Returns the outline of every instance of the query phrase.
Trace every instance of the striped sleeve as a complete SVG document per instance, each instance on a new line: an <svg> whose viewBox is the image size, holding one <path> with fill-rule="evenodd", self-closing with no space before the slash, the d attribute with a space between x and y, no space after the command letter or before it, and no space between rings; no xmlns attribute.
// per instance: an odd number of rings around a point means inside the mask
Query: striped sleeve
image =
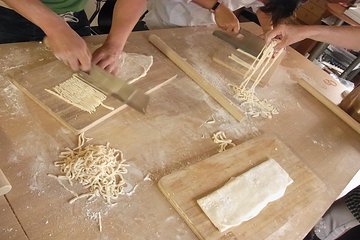
<svg viewBox="0 0 360 240"><path fill-rule="evenodd" d="M356 219L360 222L360 185L348 193L345 197L345 202L347 206Z"/></svg>

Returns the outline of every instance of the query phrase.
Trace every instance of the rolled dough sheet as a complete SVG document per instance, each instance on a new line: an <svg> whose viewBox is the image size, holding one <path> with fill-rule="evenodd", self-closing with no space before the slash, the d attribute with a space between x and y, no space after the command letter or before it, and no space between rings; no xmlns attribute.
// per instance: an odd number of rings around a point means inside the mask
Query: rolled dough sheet
<svg viewBox="0 0 360 240"><path fill-rule="evenodd" d="M277 200L283 196L288 185L290 185L293 181L282 167L273 159L269 159L237 177L231 179L222 187L197 201L201 208L215 226L222 232L234 226L240 225L241 223L250 219L258 215L263 208L265 208L268 203Z"/></svg>
<svg viewBox="0 0 360 240"><path fill-rule="evenodd" d="M123 52L120 57L120 70L118 74L117 73L117 77L126 81L130 84L145 76L149 70L153 63L153 58L154 57L141 54L133 53L129 53Z"/></svg>

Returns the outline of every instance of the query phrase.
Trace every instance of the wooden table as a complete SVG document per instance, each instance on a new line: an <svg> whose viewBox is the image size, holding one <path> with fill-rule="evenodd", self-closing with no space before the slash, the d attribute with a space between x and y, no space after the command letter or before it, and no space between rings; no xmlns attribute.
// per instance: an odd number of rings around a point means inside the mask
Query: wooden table
<svg viewBox="0 0 360 240"><path fill-rule="evenodd" d="M346 9L345 7L337 3L328 3L327 5L327 9L331 14L337 18L333 25L336 26L341 26L344 22L352 26L359 26L359 24L355 21L343 13ZM320 56L325 50L329 45L329 44L321 42L319 42L314 48L311 52L308 58L308 59L312 61ZM345 78L346 78L349 74L360 62L360 57L358 57L350 64L340 76L340 77Z"/></svg>
<svg viewBox="0 0 360 240"><path fill-rule="evenodd" d="M152 94L147 115L142 115L131 109L127 109L86 132L86 136L94 138L93 143L107 143L122 150L130 165L128 179L132 185L139 184L134 195L120 197L116 206L105 206L100 200L88 205L81 200L71 205L67 202L72 196L46 174L59 172L53 164L62 148L75 146L77 137L61 125L44 110L14 87L4 76L5 71L50 56L39 43L4 44L0 48L0 123L0 166L13 186L12 191L6 195L7 202L1 203L6 212L6 223L15 221L13 229L22 232L27 239L195 239L195 236L157 188L157 180L175 170L202 160L216 153L218 146L212 142L209 135L221 129L238 144L264 133L277 135L327 186L328 195L316 209L305 209L299 216L294 216L281 233L281 239L302 239L336 198L360 167L360 136L296 83L299 78L325 79L330 77L290 47L281 65L272 78L268 86L257 90L258 97L271 99L281 112L272 119L244 119L239 122L235 120L197 85L179 70L177 79ZM211 61L211 54L225 46L224 42L212 36L213 27L196 27L153 31L197 69L202 76L223 92L228 92L227 83L238 83L239 76ZM175 66L146 40L150 32L138 32L131 35L124 50L149 54L163 62L164 69ZM13 239L12 227L1 225L1 239ZM102 215L103 232L99 232L95 216L99 211ZM252 23L241 25L251 31L259 32L259 28ZM97 43L105 40L105 36L88 38L88 42ZM202 124L213 114L216 123L209 125ZM150 172L152 181L142 180Z"/></svg>
<svg viewBox="0 0 360 240"><path fill-rule="evenodd" d="M328 3L327 5L327 9L330 13L338 18L338 19L337 23L341 22L339 21L345 22L350 25L353 26L359 26L359 23L358 23L346 15L345 16L344 12L346 9L345 7L337 3Z"/></svg>

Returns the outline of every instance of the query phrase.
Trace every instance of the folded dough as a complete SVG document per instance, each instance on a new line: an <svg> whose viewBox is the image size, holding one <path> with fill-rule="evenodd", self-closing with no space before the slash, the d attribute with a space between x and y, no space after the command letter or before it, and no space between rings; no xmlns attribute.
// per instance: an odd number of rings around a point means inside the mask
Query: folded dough
<svg viewBox="0 0 360 240"><path fill-rule="evenodd" d="M222 232L231 227L236 226L258 215L263 208L265 208L268 203L277 200L283 196L288 185L290 185L293 181L282 167L273 159L269 159L237 177L229 180L224 186L197 201L202 209L216 227Z"/></svg>

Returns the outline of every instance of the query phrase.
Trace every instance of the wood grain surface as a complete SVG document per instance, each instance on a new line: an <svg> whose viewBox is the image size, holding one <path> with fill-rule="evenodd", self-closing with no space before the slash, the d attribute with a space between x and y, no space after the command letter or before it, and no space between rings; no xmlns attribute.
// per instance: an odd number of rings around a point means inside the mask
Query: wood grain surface
<svg viewBox="0 0 360 240"><path fill-rule="evenodd" d="M67 201L73 197L53 179L48 177L48 173L56 174L60 171L52 163L58 159L59 153L66 147L74 148L77 144L77 136L63 125L11 83L5 72L36 62L48 60L50 52L37 42L28 43L6 44L0 46L0 167L5 173L13 188L5 197L30 240L55 239L119 239L123 240L166 239L194 240L198 239L157 187L157 181L170 173L208 158L217 153L218 147L210 138L213 133L221 130L238 145L261 134L274 134L291 149L314 174L325 183L329 195L318 199L316 208L309 202L308 207L289 218L284 227L266 230L272 233L266 238L280 240L299 239L306 234L338 196L360 167L360 141L358 133L351 128L296 83L299 79L305 77L309 79L325 79L330 76L289 47L286 51L285 57L267 85L256 90L257 97L269 99L279 110L280 114L270 119L243 118L239 123L147 40L150 34L156 34L185 59L206 79L236 104L240 104L232 96L227 84L239 84L239 75L212 61L212 54L227 44L211 35L217 26L169 29L132 33L126 44L125 51L154 56L154 60L158 62L159 79L167 79L167 69L171 67L178 77L165 86L152 93L147 113L143 115L128 108L86 131L86 136L93 138L92 144L106 144L122 150L130 166L126 179L132 186L139 184L132 195L119 196L117 205L111 207L98 200L92 203L81 200L71 205ZM92 36L86 39L89 44L100 45L107 36ZM90 216L102 212L103 232L99 232L97 221ZM252 23L242 23L242 27L253 32L258 32L262 29ZM209 124L205 123L212 115L216 123ZM143 180L149 172L151 181Z"/></svg>
<svg viewBox="0 0 360 240"><path fill-rule="evenodd" d="M311 209L315 212L319 200L327 196L326 190L326 186L286 145L273 136L262 136L245 142L224 152L220 153L186 168L175 172L161 178L158 184L162 192L187 223L197 236L201 239L266 239L270 235L272 240L276 236L280 237L290 219L302 212ZM236 177L247 171L270 158L275 159L294 181L287 189L283 197L275 201L270 203L254 218L224 232L220 232L211 222L199 206L196 201L214 191L222 186L232 177ZM302 239L295 236L291 239Z"/></svg>
<svg viewBox="0 0 360 240"><path fill-rule="evenodd" d="M0 213L1 211L0 218L0 239L3 240L9 240L13 239L20 240L28 240L28 238L23 230L11 208L6 199L5 196L0 196Z"/></svg>
<svg viewBox="0 0 360 240"><path fill-rule="evenodd" d="M227 98L223 95L221 91L220 91L207 80L200 75L187 61L181 58L181 56L172 49L161 39L157 35L153 34L149 36L149 41L155 46L170 59L208 94L214 99L235 118L239 121L243 118L245 114L234 104Z"/></svg>
<svg viewBox="0 0 360 240"><path fill-rule="evenodd" d="M17 69L18 73L16 73L11 76L14 84L29 97L37 103L51 115L61 123L77 134L85 131L93 127L121 111L128 106L112 96L108 96L104 103L106 105L113 107L115 110L110 110L103 107L99 106L95 112L89 113L80 109L45 91L45 89L51 90L56 86L70 78L74 72L60 61L55 61L43 64L40 62L35 66L31 67L25 66L26 70ZM156 57L154 63L147 76L143 77L133 84L145 92L150 91L160 85L167 80L176 75L173 68L169 67L162 68L160 73L160 63Z"/></svg>

